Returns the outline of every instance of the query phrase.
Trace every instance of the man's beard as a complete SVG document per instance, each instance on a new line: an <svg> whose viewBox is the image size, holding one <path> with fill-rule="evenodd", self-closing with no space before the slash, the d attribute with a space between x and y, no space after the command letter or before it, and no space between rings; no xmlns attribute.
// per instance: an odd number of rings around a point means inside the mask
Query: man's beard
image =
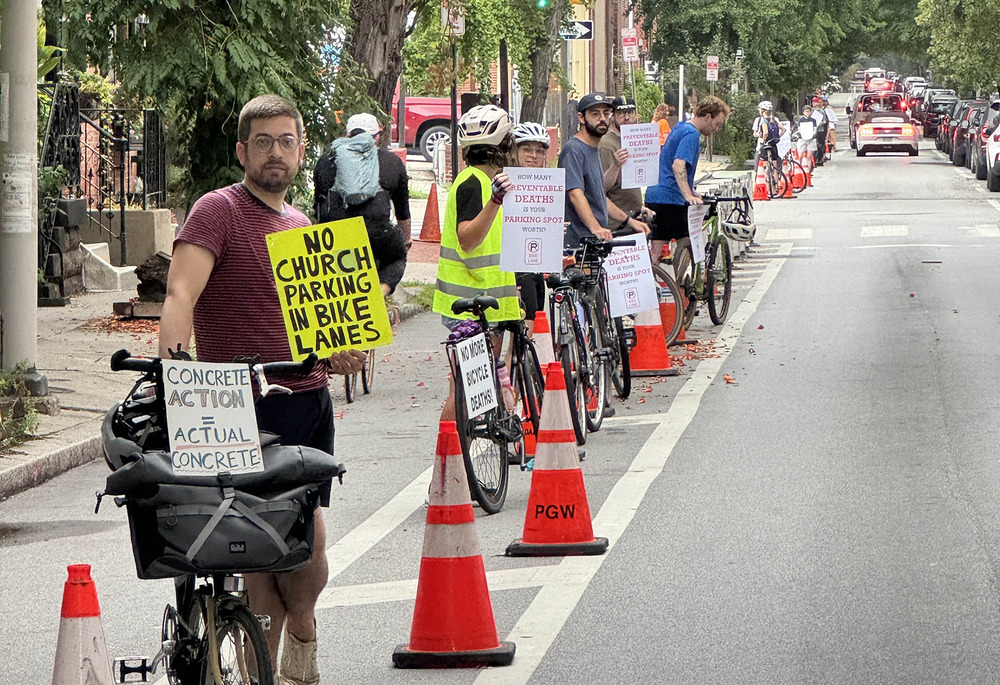
<svg viewBox="0 0 1000 685"><path fill-rule="evenodd" d="M269 162L257 168L246 170L247 178L256 186L269 193L284 193L291 184L297 170L293 170L285 164L276 164Z"/></svg>
<svg viewBox="0 0 1000 685"><path fill-rule="evenodd" d="M584 126L588 133L591 135L599 138L606 134L608 130L608 125L603 123L596 125L599 126L604 126L604 130L600 131L596 126L592 126L588 121L584 121Z"/></svg>

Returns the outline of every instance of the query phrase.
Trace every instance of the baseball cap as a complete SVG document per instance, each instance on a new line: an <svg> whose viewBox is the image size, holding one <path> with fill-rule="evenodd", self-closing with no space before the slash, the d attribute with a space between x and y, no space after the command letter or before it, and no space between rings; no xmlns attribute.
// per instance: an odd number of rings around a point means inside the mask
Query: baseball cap
<svg viewBox="0 0 1000 685"><path fill-rule="evenodd" d="M612 102L611 98L603 93L589 93L581 98L577 106L578 113L583 113L587 110L595 106L602 105L611 106Z"/></svg>
<svg viewBox="0 0 1000 685"><path fill-rule="evenodd" d="M374 137L381 129L376 118L371 113L359 113L348 118L346 126L346 130L349 134L356 130L362 130L369 133Z"/></svg>
<svg viewBox="0 0 1000 685"><path fill-rule="evenodd" d="M635 101L633 98L623 95L619 95L612 101L611 105L614 110L636 110L636 105Z"/></svg>

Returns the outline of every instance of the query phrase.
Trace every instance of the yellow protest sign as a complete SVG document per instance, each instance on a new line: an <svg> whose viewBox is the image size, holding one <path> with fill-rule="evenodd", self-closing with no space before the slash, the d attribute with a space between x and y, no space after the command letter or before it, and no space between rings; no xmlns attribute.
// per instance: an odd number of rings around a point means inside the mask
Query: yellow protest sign
<svg viewBox="0 0 1000 685"><path fill-rule="evenodd" d="M392 331L364 221L358 217L274 233L265 236L293 360L298 361L315 352L319 358L329 357L336 352L352 349L367 350L392 343Z"/></svg>

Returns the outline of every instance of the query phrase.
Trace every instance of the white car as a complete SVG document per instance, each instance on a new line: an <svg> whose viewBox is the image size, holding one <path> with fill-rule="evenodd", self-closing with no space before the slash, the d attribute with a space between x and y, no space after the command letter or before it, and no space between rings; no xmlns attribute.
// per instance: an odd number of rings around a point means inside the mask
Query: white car
<svg viewBox="0 0 1000 685"><path fill-rule="evenodd" d="M858 126L856 133L857 156L861 157L870 152L906 152L911 156L917 156L919 135L916 127L905 112L884 112L873 116Z"/></svg>
<svg viewBox="0 0 1000 685"><path fill-rule="evenodd" d="M1000 192L1000 125L992 130L988 130L984 134L986 141L986 181L988 190L992 192ZM990 105L991 110L1000 111L1000 101L994 100Z"/></svg>

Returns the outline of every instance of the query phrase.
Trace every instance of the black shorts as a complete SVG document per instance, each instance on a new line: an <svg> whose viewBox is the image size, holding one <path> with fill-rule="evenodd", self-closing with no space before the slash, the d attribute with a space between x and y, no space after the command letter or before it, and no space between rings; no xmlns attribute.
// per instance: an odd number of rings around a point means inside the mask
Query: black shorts
<svg viewBox="0 0 1000 685"><path fill-rule="evenodd" d="M546 297L545 282L542 274L534 273L516 273L516 282L520 292L520 297L525 313L525 320L532 321L538 311L544 310L546 303Z"/></svg>
<svg viewBox="0 0 1000 685"><path fill-rule="evenodd" d="M682 205L647 203L647 207L655 213L648 238L651 240L664 241L689 237L687 211L687 205Z"/></svg>

